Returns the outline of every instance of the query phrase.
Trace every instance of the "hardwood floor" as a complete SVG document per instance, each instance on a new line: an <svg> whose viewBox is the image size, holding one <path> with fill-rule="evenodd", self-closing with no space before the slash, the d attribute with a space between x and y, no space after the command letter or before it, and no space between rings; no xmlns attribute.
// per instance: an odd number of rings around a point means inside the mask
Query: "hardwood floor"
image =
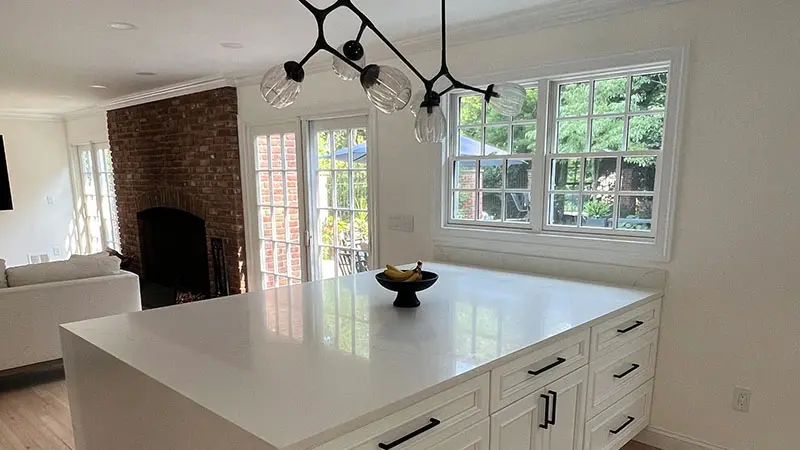
<svg viewBox="0 0 800 450"><path fill-rule="evenodd" d="M7 450L75 450L65 382L44 374L22 383L15 381L0 381L0 449Z"/></svg>
<svg viewBox="0 0 800 450"><path fill-rule="evenodd" d="M44 375L22 382L0 380L0 450L75 450L69 413L66 384L58 375ZM659 450L642 444L633 442L625 446L622 450Z"/></svg>

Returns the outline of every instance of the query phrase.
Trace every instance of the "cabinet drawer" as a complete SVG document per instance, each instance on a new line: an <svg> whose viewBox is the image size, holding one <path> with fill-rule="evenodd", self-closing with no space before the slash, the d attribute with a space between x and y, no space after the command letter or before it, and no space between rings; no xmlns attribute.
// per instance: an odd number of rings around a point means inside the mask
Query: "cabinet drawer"
<svg viewBox="0 0 800 450"><path fill-rule="evenodd" d="M491 412L493 413L511 404L584 365L588 362L589 330L585 330L533 352L522 356L515 360L493 370L491 374Z"/></svg>
<svg viewBox="0 0 800 450"><path fill-rule="evenodd" d="M404 441L392 448L398 450L411 448L423 440L434 440L438 442L463 431L480 420L488 417L489 383L488 373L467 381L453 388L425 399L400 411L385 417L315 448L315 450L378 450L380 444L388 445L401 440ZM411 435L415 437L403 439Z"/></svg>
<svg viewBox="0 0 800 450"><path fill-rule="evenodd" d="M614 317L592 327L591 360L596 359L606 354L615 348L634 340L659 326L661 306L661 298L620 315Z"/></svg>
<svg viewBox="0 0 800 450"><path fill-rule="evenodd" d="M618 450L646 427L649 422L653 384L652 380L638 388L608 409L597 416L586 424L584 436L584 450Z"/></svg>
<svg viewBox="0 0 800 450"><path fill-rule="evenodd" d="M658 338L658 330L656 329L637 339L625 345L614 350L601 358L590 363L589 370L587 417L593 417L632 391L638 386L654 376Z"/></svg>
<svg viewBox="0 0 800 450"><path fill-rule="evenodd" d="M480 422L468 428L464 431L443 440L430 438L422 441L408 448L408 450L489 450L490 428L490 419L486 418Z"/></svg>

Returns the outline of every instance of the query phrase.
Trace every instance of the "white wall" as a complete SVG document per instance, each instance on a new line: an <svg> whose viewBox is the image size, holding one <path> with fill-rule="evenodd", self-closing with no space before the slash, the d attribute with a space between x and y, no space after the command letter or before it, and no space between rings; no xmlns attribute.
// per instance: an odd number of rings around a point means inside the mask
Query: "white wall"
<svg viewBox="0 0 800 450"><path fill-rule="evenodd" d="M104 111L83 115L66 118L66 130L67 142L71 145L85 144L91 142L108 142L108 138L106 113Z"/></svg>
<svg viewBox="0 0 800 450"><path fill-rule="evenodd" d="M9 170L14 207L12 211L0 211L0 257L7 260L8 265L27 264L27 254L49 254L51 259L64 258L67 251L73 208L70 179L67 157L67 145L64 123L26 120L0 120L0 133L4 138L6 154ZM48 205L47 196L53 196L54 204ZM58 247L60 255L55 255L54 247Z"/></svg>
<svg viewBox="0 0 800 450"><path fill-rule="evenodd" d="M559 27L452 49L450 65L454 73L465 77L539 65L651 49L691 44L672 262L655 265L669 270L652 424L658 428L700 439L726 448L772 450L796 448L800 439L800 386L800 305L795 285L800 271L800 186L796 179L800 160L800 102L796 82L800 64L800 3L795 0L702 0ZM380 238L382 260L402 263L432 256L430 229L434 191L432 171L439 163L439 147L418 145L414 142L411 115L381 116L378 122ZM260 98L255 86L240 89L240 115L247 124L267 124L303 115L364 105L358 84L339 82L331 73L307 76L299 103L284 110L271 110ZM414 214L417 228L413 235L385 230L386 216L396 213ZM753 389L752 411L748 414L731 411L732 391L735 384ZM433 52L412 57L430 69L437 53Z"/></svg>

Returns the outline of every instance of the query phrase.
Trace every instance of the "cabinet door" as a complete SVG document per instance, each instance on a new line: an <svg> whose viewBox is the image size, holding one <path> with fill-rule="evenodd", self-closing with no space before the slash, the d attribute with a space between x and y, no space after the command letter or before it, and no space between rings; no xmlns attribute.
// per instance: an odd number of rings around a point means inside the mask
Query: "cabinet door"
<svg viewBox="0 0 800 450"><path fill-rule="evenodd" d="M542 428L545 424L545 399L543 395L547 390L543 389L533 393L510 405L491 416L491 435L490 450L546 450L545 441L547 430Z"/></svg>
<svg viewBox="0 0 800 450"><path fill-rule="evenodd" d="M583 445L583 438L585 419L586 390L588 374L588 367L584 367L552 383L546 387L546 394L555 399L551 404L550 417L554 424L550 425L546 433L544 449L549 450L581 450Z"/></svg>

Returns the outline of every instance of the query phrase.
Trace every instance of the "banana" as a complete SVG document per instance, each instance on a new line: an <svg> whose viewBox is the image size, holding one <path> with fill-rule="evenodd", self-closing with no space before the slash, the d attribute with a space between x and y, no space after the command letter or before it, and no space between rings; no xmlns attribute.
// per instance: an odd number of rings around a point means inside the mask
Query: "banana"
<svg viewBox="0 0 800 450"><path fill-rule="evenodd" d="M394 268L388 268L383 272L387 277L395 281L406 281L416 273L412 271L401 271Z"/></svg>
<svg viewBox="0 0 800 450"><path fill-rule="evenodd" d="M420 272L414 271L412 276L407 279L406 282L415 282L421 279L422 276Z"/></svg>

